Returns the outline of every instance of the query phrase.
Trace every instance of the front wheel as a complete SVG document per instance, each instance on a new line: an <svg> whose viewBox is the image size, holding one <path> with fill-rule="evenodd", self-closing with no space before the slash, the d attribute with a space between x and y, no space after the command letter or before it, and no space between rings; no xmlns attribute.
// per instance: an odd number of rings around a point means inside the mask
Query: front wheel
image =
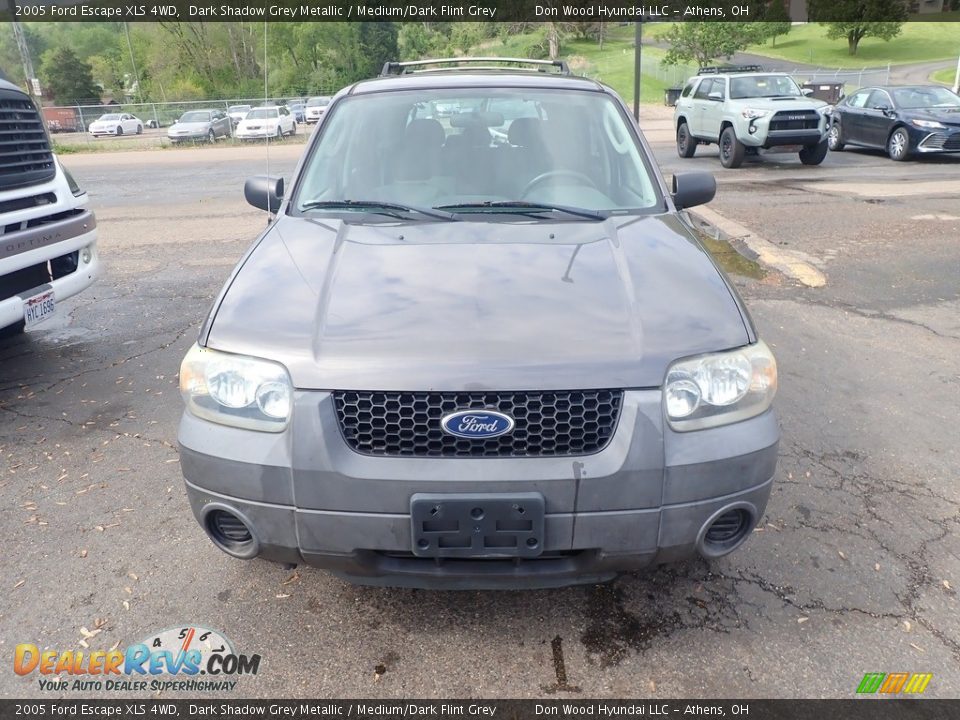
<svg viewBox="0 0 960 720"><path fill-rule="evenodd" d="M121 136L124 134L122 126L118 126L117 129L116 134L117 136Z"/></svg>
<svg viewBox="0 0 960 720"><path fill-rule="evenodd" d="M733 169L740 167L743 161L745 154L745 146L737 139L735 131L733 127L727 127L722 133L720 139L720 159L721 163L724 168Z"/></svg>
<svg viewBox="0 0 960 720"><path fill-rule="evenodd" d="M695 154L697 142L691 136L686 122L681 122L677 130L677 139L676 137L678 155L682 158L692 158Z"/></svg>
<svg viewBox="0 0 960 720"><path fill-rule="evenodd" d="M208 133L207 140L210 144L214 144L216 141L216 137L215 133L213 129L211 129Z"/></svg>
<svg viewBox="0 0 960 720"><path fill-rule="evenodd" d="M139 124L138 124L136 129L136 133L137 135L141 135L143 132L143 126Z"/></svg>
<svg viewBox="0 0 960 720"><path fill-rule="evenodd" d="M292 126L290 135L294 137L297 133L298 128L296 122L294 122Z"/></svg>
<svg viewBox="0 0 960 720"><path fill-rule="evenodd" d="M799 157L803 165L818 165L822 163L826 156L828 151L828 141L825 140L815 145L804 146L799 152Z"/></svg>
<svg viewBox="0 0 960 720"><path fill-rule="evenodd" d="M909 144L909 135L905 128L901 127L895 130L890 136L887 143L887 151L890 158L895 161L901 161L906 160L909 156L910 151Z"/></svg>
<svg viewBox="0 0 960 720"><path fill-rule="evenodd" d="M846 147L842 137L840 125L836 122L830 124L828 131L827 140L829 150L834 151L842 151Z"/></svg>

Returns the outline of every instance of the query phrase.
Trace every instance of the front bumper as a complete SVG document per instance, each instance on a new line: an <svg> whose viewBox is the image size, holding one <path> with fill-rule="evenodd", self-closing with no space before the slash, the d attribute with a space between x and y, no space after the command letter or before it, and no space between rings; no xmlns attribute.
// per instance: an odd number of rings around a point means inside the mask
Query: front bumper
<svg viewBox="0 0 960 720"><path fill-rule="evenodd" d="M960 128L947 128L933 131L927 130L919 131L911 127L910 132L915 143L915 152L920 153L960 153Z"/></svg>
<svg viewBox="0 0 960 720"><path fill-rule="evenodd" d="M819 124L817 128L790 130L770 130L772 115L751 120L738 119L736 130L737 137L746 147L770 148L788 145L814 145L826 140L828 125L825 115L819 118ZM754 132L750 132L752 126Z"/></svg>
<svg viewBox="0 0 960 720"><path fill-rule="evenodd" d="M277 128L262 128L255 130L239 130L235 132L235 137L238 139L261 139L275 137L277 132Z"/></svg>
<svg viewBox="0 0 960 720"><path fill-rule="evenodd" d="M182 467L193 512L206 531L216 509L239 517L252 533L252 542L225 550L236 556L315 565L356 583L416 587L469 588L549 587L608 580L618 572L700 555L719 556L704 543L705 530L718 515L740 509L750 517L744 540L764 513L776 465L779 430L774 411L731 426L678 434L663 425L659 391L626 391L619 423L611 442L602 451L590 456L539 458L391 458L362 456L351 451L342 439L329 392L298 392L292 427L280 434L259 433L221 426L184 414L179 433ZM411 496L418 493L496 494L538 492L545 502L543 554L533 559L437 559L418 557L412 552Z"/></svg>

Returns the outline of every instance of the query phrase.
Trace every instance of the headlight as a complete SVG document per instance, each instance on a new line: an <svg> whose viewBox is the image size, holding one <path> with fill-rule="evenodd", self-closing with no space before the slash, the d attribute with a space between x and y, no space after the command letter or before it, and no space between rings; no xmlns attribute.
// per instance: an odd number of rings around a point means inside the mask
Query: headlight
<svg viewBox="0 0 960 720"><path fill-rule="evenodd" d="M751 109L747 108L749 109L744 109L741 113L742 117L750 120L764 117L771 112L767 110L757 109Z"/></svg>
<svg viewBox="0 0 960 720"><path fill-rule="evenodd" d="M914 119L909 122L917 127L927 129L942 129L946 127L942 123L934 121L922 120Z"/></svg>
<svg viewBox="0 0 960 720"><path fill-rule="evenodd" d="M286 367L278 363L257 358L220 352L194 345L183 360L180 371L180 390L189 411L196 416L221 424L268 432L282 432L287 426L292 409L293 389Z"/></svg>
<svg viewBox="0 0 960 720"><path fill-rule="evenodd" d="M663 400L669 424L675 431L687 431L719 426L747 419L760 414L769 408L777 389L777 373L776 362L766 343L759 341L755 344L732 351L707 355L678 361L669 367L663 391Z"/></svg>

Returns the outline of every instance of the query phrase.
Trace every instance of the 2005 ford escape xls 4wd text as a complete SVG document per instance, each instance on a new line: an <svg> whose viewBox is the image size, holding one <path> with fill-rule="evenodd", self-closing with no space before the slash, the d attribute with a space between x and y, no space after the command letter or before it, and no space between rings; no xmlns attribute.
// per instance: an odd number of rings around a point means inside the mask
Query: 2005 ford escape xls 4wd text
<svg viewBox="0 0 960 720"><path fill-rule="evenodd" d="M260 176L246 182L248 201L277 215L249 250L223 289L181 367L180 384L187 406L179 431L182 467L195 516L217 546L236 557L311 564L364 584L458 588L541 587L607 580L620 571L692 556L718 557L740 546L765 511L776 463L779 429L771 404L777 384L775 360L756 332L741 300L677 212L712 199L716 185L709 174L679 174L669 192L622 101L604 85L570 75L563 63L512 61L495 70L489 58L425 63L388 63L381 77L346 88L333 99L285 192L282 180Z"/></svg>

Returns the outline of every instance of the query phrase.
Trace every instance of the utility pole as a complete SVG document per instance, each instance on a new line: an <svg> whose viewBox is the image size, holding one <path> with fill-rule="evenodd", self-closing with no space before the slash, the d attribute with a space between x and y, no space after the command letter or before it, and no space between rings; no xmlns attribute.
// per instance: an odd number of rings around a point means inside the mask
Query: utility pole
<svg viewBox="0 0 960 720"><path fill-rule="evenodd" d="M953 92L960 94L960 57L958 57L958 61L957 66L953 88Z"/></svg>
<svg viewBox="0 0 960 720"><path fill-rule="evenodd" d="M642 20L635 22L635 46L634 79L634 102L633 113L635 118L639 121L639 108L641 85L641 70L642 36Z"/></svg>

